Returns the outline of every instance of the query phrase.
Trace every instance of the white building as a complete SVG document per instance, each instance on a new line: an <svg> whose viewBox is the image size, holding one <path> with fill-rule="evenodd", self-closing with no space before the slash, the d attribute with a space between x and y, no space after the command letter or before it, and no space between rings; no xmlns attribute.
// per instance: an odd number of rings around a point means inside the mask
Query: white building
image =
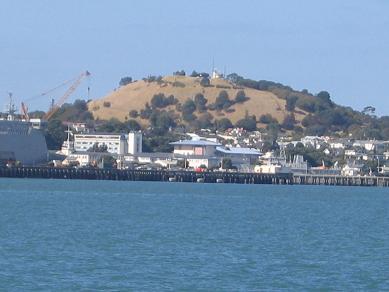
<svg viewBox="0 0 389 292"><path fill-rule="evenodd" d="M239 168L249 166L254 162L258 160L261 154L258 150L252 148L234 147L225 147L223 146L215 140L211 141L195 137L198 139L192 140L185 140L169 143L174 146L174 154L178 156L183 157L191 168L199 168L200 166L204 166L208 168L214 168L219 166L224 158L229 158L234 166Z"/></svg>
<svg viewBox="0 0 389 292"><path fill-rule="evenodd" d="M81 167L97 166L104 158L105 157L110 155L106 153L92 152L75 152L70 154L69 154L66 159L61 163L65 165L75 164Z"/></svg>
<svg viewBox="0 0 389 292"><path fill-rule="evenodd" d="M95 145L100 147L105 145L107 148L107 152L114 154L120 155L129 154L127 153L133 154L142 153L142 135L140 131L135 133L124 134L106 133L94 133L74 134L74 151L79 152L84 152L89 151Z"/></svg>
<svg viewBox="0 0 389 292"><path fill-rule="evenodd" d="M341 173L342 175L347 176L360 176L362 173L362 165L358 165L354 163L355 164L347 164L342 168Z"/></svg>
<svg viewBox="0 0 389 292"><path fill-rule="evenodd" d="M287 174L291 173L291 169L289 167L283 166L279 164L270 164L270 163L268 164L255 166L254 170L256 173L271 174Z"/></svg>
<svg viewBox="0 0 389 292"><path fill-rule="evenodd" d="M128 152L126 153L133 154L137 154L142 153L142 133L140 132L132 132L128 134Z"/></svg>
<svg viewBox="0 0 389 292"><path fill-rule="evenodd" d="M216 148L218 156L226 157L231 159L233 165L241 165L245 164L249 165L259 160L260 155L261 157L261 152L256 149L251 148L237 147L218 147Z"/></svg>
<svg viewBox="0 0 389 292"><path fill-rule="evenodd" d="M184 155L188 156L214 156L216 152L216 148L223 145L219 143L206 140L184 140L180 141L171 143L170 144L174 146L174 154Z"/></svg>
<svg viewBox="0 0 389 292"><path fill-rule="evenodd" d="M203 167L204 166L207 168L218 168L221 163L221 162L220 158L214 157L202 157L190 156L186 158L186 162L187 161L189 167L194 169Z"/></svg>

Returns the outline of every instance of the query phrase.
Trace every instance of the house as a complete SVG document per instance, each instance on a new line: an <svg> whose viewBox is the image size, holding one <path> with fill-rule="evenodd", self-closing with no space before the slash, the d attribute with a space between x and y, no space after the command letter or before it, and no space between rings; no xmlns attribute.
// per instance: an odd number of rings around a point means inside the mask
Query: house
<svg viewBox="0 0 389 292"><path fill-rule="evenodd" d="M301 139L301 143L305 146L303 147L312 147L316 149L319 149L322 144L325 143L325 139L323 137L313 136L306 136Z"/></svg>
<svg viewBox="0 0 389 292"><path fill-rule="evenodd" d="M368 140L357 140L353 143L353 147L358 147L363 148L367 151L379 151L383 150L385 143L384 141Z"/></svg>
<svg viewBox="0 0 389 292"><path fill-rule="evenodd" d="M357 150L353 149L349 149L345 150L344 154L346 158L351 158L359 160L363 158L363 153Z"/></svg>
<svg viewBox="0 0 389 292"><path fill-rule="evenodd" d="M347 176L360 176L362 173L362 169L363 165L361 165L353 163L354 164L347 164L342 168L341 173L342 175Z"/></svg>

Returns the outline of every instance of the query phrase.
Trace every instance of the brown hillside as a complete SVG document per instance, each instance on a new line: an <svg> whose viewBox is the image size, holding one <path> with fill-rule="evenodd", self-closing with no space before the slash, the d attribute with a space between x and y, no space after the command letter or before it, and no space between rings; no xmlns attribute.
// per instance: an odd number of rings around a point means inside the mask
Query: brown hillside
<svg viewBox="0 0 389 292"><path fill-rule="evenodd" d="M267 91L263 91L247 88L237 88L227 81L222 79L215 79L211 80L211 86L207 87L200 86L200 78L180 76L166 76L161 83L153 82L137 81L122 87L102 98L89 103L89 110L93 113L94 117L103 120L107 120L114 117L122 121L129 117L130 110L137 110L138 112L145 107L145 103L150 101L155 94L162 93L167 96L172 95L182 104L189 98L193 98L198 93L202 93L208 100L208 104L213 103L221 90L226 90L231 100L234 99L238 91L243 89L245 93L250 99L241 104L236 104L232 106L235 111L231 113L211 111L212 115L217 119L225 117L230 119L234 123L245 116L246 111L251 115L255 115L258 119L261 115L269 113L281 123L288 112L285 111L285 101L272 93ZM299 121L305 116L303 112L295 113L296 120ZM143 124L148 121L138 118L137 120Z"/></svg>

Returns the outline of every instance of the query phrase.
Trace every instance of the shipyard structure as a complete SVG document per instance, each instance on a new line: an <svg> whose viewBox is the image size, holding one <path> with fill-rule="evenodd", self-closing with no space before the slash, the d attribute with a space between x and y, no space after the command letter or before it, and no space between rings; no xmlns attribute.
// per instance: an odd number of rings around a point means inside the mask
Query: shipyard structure
<svg viewBox="0 0 389 292"><path fill-rule="evenodd" d="M41 130L33 125L30 120L16 120L14 115L16 110L10 97L10 102L7 108L8 114L5 119L0 120L0 165L6 165L10 163L17 163L26 166L34 166L46 163L48 152L45 138Z"/></svg>
<svg viewBox="0 0 389 292"><path fill-rule="evenodd" d="M35 165L43 163L47 161L47 147L44 135L40 130L33 128L29 122L22 121L0 120L0 158L3 162L8 161L17 161L24 165Z"/></svg>

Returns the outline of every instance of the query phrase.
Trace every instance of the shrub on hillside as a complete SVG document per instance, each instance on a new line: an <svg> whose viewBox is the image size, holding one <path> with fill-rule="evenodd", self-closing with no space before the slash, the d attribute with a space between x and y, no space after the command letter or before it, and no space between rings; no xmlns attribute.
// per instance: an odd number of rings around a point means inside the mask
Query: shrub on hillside
<svg viewBox="0 0 389 292"><path fill-rule="evenodd" d="M277 119L276 119L270 114L264 114L259 117L259 122L265 124L276 123L278 122Z"/></svg>
<svg viewBox="0 0 389 292"><path fill-rule="evenodd" d="M200 85L204 87L210 86L210 79L207 77L203 77L200 82Z"/></svg>
<svg viewBox="0 0 389 292"><path fill-rule="evenodd" d="M119 81L119 86L124 86L129 84L132 83L132 77L127 77L129 76L121 78L120 83Z"/></svg>
<svg viewBox="0 0 389 292"><path fill-rule="evenodd" d="M172 105L176 104L179 101L172 95L171 95L167 97L162 93L160 93L154 95L151 100L151 104L152 108L163 108Z"/></svg>
<svg viewBox="0 0 389 292"><path fill-rule="evenodd" d="M201 112L206 110L206 105L208 101L204 96L203 94L199 93L195 95L194 100L194 101L196 108L197 111Z"/></svg>
<svg viewBox="0 0 389 292"><path fill-rule="evenodd" d="M252 117L247 117L238 121L237 122L235 126L239 128L242 128L248 131L255 131L257 129L256 126L256 120Z"/></svg>
<svg viewBox="0 0 389 292"><path fill-rule="evenodd" d="M285 109L288 111L293 112L295 109L296 103L298 99L298 97L294 95L290 96L289 95L286 99Z"/></svg>
<svg viewBox="0 0 389 292"><path fill-rule="evenodd" d="M132 110L129 112L129 116L132 118L136 118L140 115L139 114L137 110Z"/></svg>
<svg viewBox="0 0 389 292"><path fill-rule="evenodd" d="M177 87L184 88L185 86L186 85L182 82L178 81L174 81L172 84L173 87Z"/></svg>
<svg viewBox="0 0 389 292"><path fill-rule="evenodd" d="M231 121L227 118L221 118L223 119L216 120L215 123L215 128L220 131L224 131L230 128L233 128L233 125Z"/></svg>
<svg viewBox="0 0 389 292"><path fill-rule="evenodd" d="M295 123L296 123L295 118L293 114L289 114L291 115L287 115L284 119L281 125L285 130L293 130Z"/></svg>
<svg viewBox="0 0 389 292"><path fill-rule="evenodd" d="M228 109L233 103L229 98L227 91L223 90L222 90L216 98L215 102L215 106L217 110Z"/></svg>
<svg viewBox="0 0 389 292"><path fill-rule="evenodd" d="M249 99L246 95L244 91L243 90L239 90L236 95L235 98L235 102L238 103L243 103Z"/></svg>

